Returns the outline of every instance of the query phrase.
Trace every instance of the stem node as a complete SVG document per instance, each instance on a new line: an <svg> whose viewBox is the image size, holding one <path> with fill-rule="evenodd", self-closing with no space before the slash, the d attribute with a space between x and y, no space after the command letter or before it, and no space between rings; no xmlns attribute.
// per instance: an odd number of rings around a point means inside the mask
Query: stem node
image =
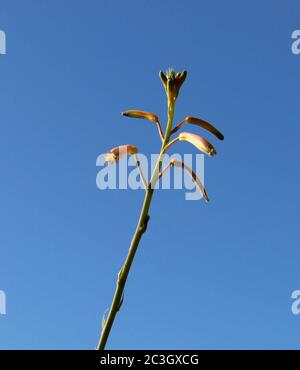
<svg viewBox="0 0 300 370"><path fill-rule="evenodd" d="M142 234L146 232L148 224L150 217L151 216L147 215L145 221L143 225L142 224L140 230Z"/></svg>

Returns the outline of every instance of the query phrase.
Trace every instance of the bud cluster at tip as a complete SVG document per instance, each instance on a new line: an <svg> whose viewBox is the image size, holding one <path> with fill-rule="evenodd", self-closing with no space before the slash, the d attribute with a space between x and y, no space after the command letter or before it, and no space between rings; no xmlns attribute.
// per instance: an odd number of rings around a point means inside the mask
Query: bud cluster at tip
<svg viewBox="0 0 300 370"><path fill-rule="evenodd" d="M159 75L165 89L167 95L169 99L175 101L178 96L181 87L185 80L187 75L187 71L184 71L176 73L173 69L169 69L165 75L161 70L159 74Z"/></svg>

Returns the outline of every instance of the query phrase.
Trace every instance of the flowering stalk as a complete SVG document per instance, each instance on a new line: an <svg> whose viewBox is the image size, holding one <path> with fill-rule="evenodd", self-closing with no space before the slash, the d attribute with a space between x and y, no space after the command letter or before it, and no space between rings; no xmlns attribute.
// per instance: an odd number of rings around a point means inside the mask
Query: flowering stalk
<svg viewBox="0 0 300 370"><path fill-rule="evenodd" d="M158 158L149 183L146 187L145 196L136 229L132 239L128 253L124 263L118 274L116 287L112 303L107 318L103 317L102 322L102 329L100 338L97 346L97 350L104 350L115 318L122 304L124 289L139 243L146 230L149 219L149 211L156 183L166 170L161 171L161 168L165 153L170 146L178 140L183 140L188 141L197 147L201 150L207 150L206 146L211 145L202 138L195 135L190 137L186 132L184 137L180 136L170 142L174 115L175 103L179 93L180 88L185 80L187 72L185 71L175 74L174 70L169 70L166 75L160 71L160 77L165 88L167 96L168 108L168 119L165 132L163 133L157 116L151 113L140 111L128 111L123 113L123 115L130 117L147 119L156 123L158 127L160 136L162 140L162 144ZM130 151L126 154L137 156L137 148L131 145L114 148L107 154L109 161L118 160L120 151L118 148L128 147ZM208 201L204 188L191 169L183 164L179 163L173 161L169 166L181 166L188 170L198 185L200 189ZM141 172L142 181L145 182L145 180ZM138 160L137 165L141 171Z"/></svg>

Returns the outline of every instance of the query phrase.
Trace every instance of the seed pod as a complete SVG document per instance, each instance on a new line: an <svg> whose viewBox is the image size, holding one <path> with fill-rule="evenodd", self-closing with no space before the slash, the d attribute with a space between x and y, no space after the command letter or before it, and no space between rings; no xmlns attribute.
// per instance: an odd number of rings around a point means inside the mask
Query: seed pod
<svg viewBox="0 0 300 370"><path fill-rule="evenodd" d="M213 156L216 154L216 150L211 143L210 144L207 140L200 136L190 133L186 132L182 132L178 137L178 139L182 141L186 141L190 143L196 147L201 151L209 155L209 156Z"/></svg>

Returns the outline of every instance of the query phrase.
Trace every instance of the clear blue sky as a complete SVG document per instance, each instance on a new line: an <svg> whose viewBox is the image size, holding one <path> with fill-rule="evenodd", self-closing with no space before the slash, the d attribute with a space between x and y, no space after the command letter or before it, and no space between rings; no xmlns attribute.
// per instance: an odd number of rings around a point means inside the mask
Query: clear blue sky
<svg viewBox="0 0 300 370"><path fill-rule="evenodd" d="M300 72L300 57L291 53L291 33L300 27L300 1L167 1L0 0L0 28L7 34L7 55L0 57L1 160L0 207L0 288L7 294L7 316L0 316L0 348L88 349L96 347L102 314L110 305L117 273L126 254L143 198L143 191L101 191L95 186L97 156L113 146L130 142L146 153L157 151L159 144L155 129L147 122L132 121L119 115L121 111L136 108L158 113L164 123L166 117L165 94L158 78L158 71L172 66L177 70L188 69L189 75L177 103L176 120L192 114L210 120L225 134L225 142L215 142L219 155L205 161L206 186L211 199L211 203L184 201L184 191L161 191L156 193L152 204L149 228L142 241L127 286L123 307L115 323L108 348L151 349L300 348L300 317L291 313L291 292L300 288L299 184L300 130L299 94ZM197 153L187 144L180 144L180 152Z"/></svg>

